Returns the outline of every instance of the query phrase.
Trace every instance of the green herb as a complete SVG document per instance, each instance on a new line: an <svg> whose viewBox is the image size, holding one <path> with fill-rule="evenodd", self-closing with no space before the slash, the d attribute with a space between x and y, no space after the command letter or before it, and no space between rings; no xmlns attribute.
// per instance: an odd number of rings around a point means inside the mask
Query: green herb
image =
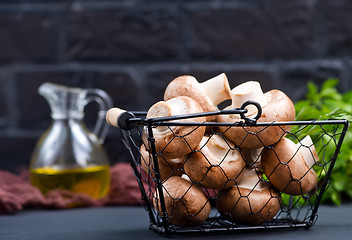
<svg viewBox="0 0 352 240"><path fill-rule="evenodd" d="M339 79L328 79L323 84L320 89L312 82L307 83L307 90L306 99L295 102L296 116L296 120L317 120L340 119L345 119L351 122L352 120L352 91L345 93L340 93L336 87L339 82ZM341 147L339 155L332 172L331 177L330 185L323 196L323 202L329 202L339 206L344 198L345 199L352 200L352 130L350 129L347 133ZM318 126L313 126L302 129L304 130L293 129L291 132L297 131L299 140L301 136L310 135L313 139L315 135L317 136L323 129ZM330 157L332 156L335 150L334 142L327 139L322 139L322 142L326 140L324 150L325 156ZM325 178L327 168L317 168L317 172L319 179ZM283 200L287 201L286 196L283 196Z"/></svg>

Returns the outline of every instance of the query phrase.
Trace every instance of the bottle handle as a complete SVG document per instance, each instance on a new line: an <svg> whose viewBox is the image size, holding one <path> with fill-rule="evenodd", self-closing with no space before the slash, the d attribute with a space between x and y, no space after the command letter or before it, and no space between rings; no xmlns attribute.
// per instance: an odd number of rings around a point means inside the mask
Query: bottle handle
<svg viewBox="0 0 352 240"><path fill-rule="evenodd" d="M108 110L113 106L113 102L110 96L104 91L100 89L96 89L92 88L93 89L86 89L86 105L91 102L95 102L99 104L99 109L96 123L93 132L98 138L99 143L103 143L105 139L108 132L109 124L105 121L105 117Z"/></svg>

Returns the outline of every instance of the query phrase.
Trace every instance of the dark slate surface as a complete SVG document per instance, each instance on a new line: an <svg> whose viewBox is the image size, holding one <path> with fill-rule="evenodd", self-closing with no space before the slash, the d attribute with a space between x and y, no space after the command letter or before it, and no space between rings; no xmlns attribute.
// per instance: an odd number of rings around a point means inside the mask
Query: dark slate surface
<svg viewBox="0 0 352 240"><path fill-rule="evenodd" d="M63 240L70 239L81 240L79 239L89 240L102 239L106 240L125 239L164 239L166 238L148 229L148 215L142 207L106 207L102 208L90 208L66 210L39 210L23 211L13 215L0 215L0 239L5 240L14 240L23 239L40 240L49 239L54 240L58 239ZM336 239L343 240L351 239L352 231L352 204L346 204L338 207L322 205L319 209L319 217L315 225L309 229L294 229L271 231L247 232L240 232L221 234L217 233L198 235L172 235L170 239L211 239L272 240L280 239L291 240L307 239L314 240Z"/></svg>

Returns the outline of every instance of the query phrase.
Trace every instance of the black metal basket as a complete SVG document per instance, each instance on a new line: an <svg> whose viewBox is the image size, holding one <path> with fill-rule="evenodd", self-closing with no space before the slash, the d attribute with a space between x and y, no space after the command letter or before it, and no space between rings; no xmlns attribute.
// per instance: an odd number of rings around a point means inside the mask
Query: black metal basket
<svg viewBox="0 0 352 240"><path fill-rule="evenodd" d="M311 228L317 219L317 213L325 191L329 186L329 179L349 124L347 120L303 121L277 122L256 122L262 113L259 105L258 114L253 120L244 116L247 111L243 105L241 108L211 112L150 119L146 119L146 112L126 112L120 115L118 121L121 131L122 139L131 156L131 163L141 191L143 204L149 214L150 220L150 229L163 234L198 232L208 232L262 229L305 228ZM299 144L304 136L310 135L318 155L319 159L308 171L314 170L317 176L317 182L314 188L307 193L290 195L278 190L279 195L271 196L274 200L278 200L280 204L279 208L274 217L267 219L261 215L261 210L255 210L248 198L248 194L240 197L249 202L250 215L257 215L265 220L257 224L251 224L235 221L219 208L219 197L226 189L210 189L203 185L202 180L193 181L190 186L196 186L201 189L211 207L210 213L206 220L192 225L186 224L187 221L175 223L172 219L176 213L168 211L165 202L165 197L169 194L163 185L170 176L174 175L187 174L183 167L188 158L178 167L172 167L168 176L162 178L159 169L163 156L163 150L156 151L154 134L155 128L162 126L167 131L172 132L173 136L169 142L173 142L175 138L185 138L172 131L174 126L185 126L191 129L206 128L208 139L217 136L223 137L224 131L219 131L220 126L226 129L235 128L241 128L246 132L245 137L252 136L259 137L259 133L275 127L280 129L282 133L279 139L286 138L292 140L295 144ZM238 114L242 119L234 123L222 122L194 122L191 118L222 114ZM273 150L276 143L269 146L263 146L253 162L246 164L245 168L260 169L256 167L264 151ZM260 174L260 181L274 189L270 181L270 176ZM149 151L147 155L141 153L140 146L145 146ZM238 188L237 179L229 179L227 181L234 181L233 188ZM233 149L242 153L242 146L238 145ZM203 151L199 149L192 149L190 154ZM193 214L191 218L199 220L197 214ZM182 196L177 199L171 201L182 201ZM180 122L179 119L187 119L187 121ZM328 147L334 151L326 151ZM301 147L307 147L302 142ZM221 164L215 167L221 168ZM288 163L281 163L282 166ZM255 126L256 130L252 131Z"/></svg>

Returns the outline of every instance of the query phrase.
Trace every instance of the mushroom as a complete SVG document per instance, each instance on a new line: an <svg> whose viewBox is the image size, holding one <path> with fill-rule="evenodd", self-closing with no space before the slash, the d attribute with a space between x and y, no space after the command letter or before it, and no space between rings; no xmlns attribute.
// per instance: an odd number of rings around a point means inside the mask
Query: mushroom
<svg viewBox="0 0 352 240"><path fill-rule="evenodd" d="M317 176L313 168L314 164L319 161L318 156L310 136L306 136L302 141L296 144L287 138L283 138L276 144L273 147L265 148L262 155L262 167L265 174L269 179L270 182L280 191L290 195L302 195L311 192L315 187L317 183Z"/></svg>
<svg viewBox="0 0 352 240"><path fill-rule="evenodd" d="M278 191L271 187L268 182L262 179L261 173L257 169L251 168L246 168L242 178L238 185L231 188L227 189L220 193L219 197L216 203L217 209L223 218L232 221L237 224L258 225L268 222L273 219L280 209L281 207L281 197Z"/></svg>
<svg viewBox="0 0 352 240"><path fill-rule="evenodd" d="M184 156L180 158L172 159L165 159L163 156L159 155L157 157L159 173L160 175L160 179L163 181L167 179L171 176L180 176L183 174L182 167L183 163L185 160L187 156ZM141 159L141 163L140 165L142 170L149 175L154 179L155 179L155 172L156 170L154 166L153 156L149 152L144 144L142 144L140 148Z"/></svg>
<svg viewBox="0 0 352 240"><path fill-rule="evenodd" d="M230 99L230 87L226 75L223 73L206 81L201 83L198 82L195 77L187 75L178 77L171 81L165 90L164 95L164 101L168 100L178 96L187 96L192 98L198 102L201 106L205 112L214 111L218 110L217 105L218 105L226 100ZM210 122L216 121L216 116L207 116L207 121Z"/></svg>
<svg viewBox="0 0 352 240"><path fill-rule="evenodd" d="M208 217L210 213L211 206L208 200L205 196L202 191L197 185L192 183L186 179L182 177L176 176L172 176L167 180L163 183L162 188L164 201L168 219L169 223L179 226L192 226L201 225ZM154 195L154 206L157 210L160 215L162 215L161 204L158 191L156 191Z"/></svg>
<svg viewBox="0 0 352 240"><path fill-rule="evenodd" d="M242 156L247 165L255 168L260 168L261 164L261 154L263 150L263 148L253 149L248 149L242 148L244 149L241 149Z"/></svg>
<svg viewBox="0 0 352 240"><path fill-rule="evenodd" d="M200 183L206 188L217 189L229 188L236 184L246 164L242 158L241 154L229 140L219 135L213 135L209 137L205 136L200 143L196 151L192 152L184 164L184 169L187 175L195 182Z"/></svg>
<svg viewBox="0 0 352 240"><path fill-rule="evenodd" d="M263 93L259 82L253 81L248 81L238 86L231 90L232 105L226 108L240 108L242 104L249 100L255 101L259 103L262 109L261 117L256 122L292 121L295 119L295 109L293 103L286 94L279 90L273 90ZM290 130L291 126L289 125L282 126L263 126L227 127L223 126L219 127L220 131L236 145L242 148L259 148L273 144L276 142ZM238 115L218 115L218 122L237 122L244 121ZM248 105L246 117L250 118L256 117L258 110L254 105Z"/></svg>
<svg viewBox="0 0 352 240"><path fill-rule="evenodd" d="M205 126L158 126L153 129L153 136L155 139L155 143L156 151L162 155L166 159L171 159L186 155L194 150L199 144L205 132ZM149 109L146 118L155 118L164 117L187 114L203 112L203 110L197 102L191 98L186 96L179 96L166 101L160 101L155 104ZM205 117L197 117L178 120L173 121L175 122L184 122L189 121L201 123L201 122L205 122ZM147 144L148 129L146 127L142 137L145 144Z"/></svg>

